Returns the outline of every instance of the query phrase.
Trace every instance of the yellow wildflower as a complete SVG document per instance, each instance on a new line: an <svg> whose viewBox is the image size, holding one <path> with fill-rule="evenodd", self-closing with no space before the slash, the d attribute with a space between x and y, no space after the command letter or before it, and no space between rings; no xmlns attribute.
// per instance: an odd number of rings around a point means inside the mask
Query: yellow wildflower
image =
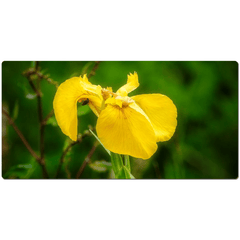
<svg viewBox="0 0 240 240"><path fill-rule="evenodd" d="M77 141L77 102L86 101L94 112L98 117L96 129L99 138L104 146L111 151L115 153L133 156L138 158L147 159L151 157L157 149L157 142L162 141L166 141L171 138L175 131L177 123L177 110L171 99L164 95L160 94L145 94L129 97L127 95L139 86L138 77L136 73L128 75L127 85L122 86L115 94L110 87L106 89L90 83L85 75L82 77L75 77L65 81L59 87L55 96L53 105L56 119L62 131L73 140Z"/></svg>
<svg viewBox="0 0 240 240"><path fill-rule="evenodd" d="M65 81L59 86L53 101L53 106L56 119L63 133L70 137L73 141L77 141L77 102L81 102L89 99L88 105L97 116L99 116L101 109L102 100L103 100L101 93L101 86L97 86L90 83L85 75L82 77L74 77Z"/></svg>

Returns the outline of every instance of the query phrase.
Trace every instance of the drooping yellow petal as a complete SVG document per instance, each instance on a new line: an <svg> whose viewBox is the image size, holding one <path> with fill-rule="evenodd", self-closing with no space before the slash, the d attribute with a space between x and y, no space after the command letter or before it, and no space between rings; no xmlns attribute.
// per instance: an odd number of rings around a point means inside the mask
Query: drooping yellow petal
<svg viewBox="0 0 240 240"><path fill-rule="evenodd" d="M171 99L164 95L160 94L145 94L141 95L133 96L132 98L141 108L146 114L149 118L151 122L157 137L157 141L166 141L170 139L173 135L175 131L177 124L177 111L176 107L172 101Z"/></svg>
<svg viewBox="0 0 240 240"><path fill-rule="evenodd" d="M128 76L127 84L126 84L119 89L117 89L119 90L115 93L122 96L128 96L126 95L136 89L139 85L138 78L138 76L136 72L133 73L135 74L131 74L131 72Z"/></svg>
<svg viewBox="0 0 240 240"><path fill-rule="evenodd" d="M57 90L53 103L54 112L59 126L64 134L65 134L75 141L77 140L77 102L83 100L89 99L89 105L96 115L99 115L101 108L102 100L102 96L97 93L101 92L101 86L92 85L86 78L76 77L72 78L67 80L60 85Z"/></svg>
<svg viewBox="0 0 240 240"><path fill-rule="evenodd" d="M115 153L129 155L138 158L147 159L151 157L157 149L156 136L152 126L146 118L140 113L129 106L121 108L115 105L108 104L104 110L103 109L98 119L96 128L98 136L105 147L111 151Z"/></svg>
<svg viewBox="0 0 240 240"><path fill-rule="evenodd" d="M86 94L81 95L81 96L78 100L78 102L81 102L82 100L89 99L89 103L88 104L91 109L98 118L101 111L102 100L101 95L92 95L94 94L90 92L89 94L89 92Z"/></svg>

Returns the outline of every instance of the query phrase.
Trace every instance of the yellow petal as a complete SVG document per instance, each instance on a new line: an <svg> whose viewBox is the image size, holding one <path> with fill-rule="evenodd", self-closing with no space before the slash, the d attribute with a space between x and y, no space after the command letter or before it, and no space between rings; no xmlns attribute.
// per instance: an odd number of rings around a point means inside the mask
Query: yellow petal
<svg viewBox="0 0 240 240"><path fill-rule="evenodd" d="M151 157L157 149L156 138L155 133L151 125L144 115L143 115L129 106L121 108L115 105L108 104L106 108L102 111L98 119L96 128L98 136L105 147L111 151L115 153L121 154L128 155L138 158L147 159Z"/></svg>
<svg viewBox="0 0 240 240"><path fill-rule="evenodd" d="M99 91L101 93L101 89L99 90L100 86L96 86L86 82L86 78L76 77L67 80L61 84L58 88L54 98L53 105L54 111L58 124L61 129L63 133L70 137L73 141L77 141L77 102L83 100L89 99L89 105L95 114L99 115L102 101L101 96L102 94L98 95Z"/></svg>
<svg viewBox="0 0 240 240"><path fill-rule="evenodd" d="M112 88L113 87L107 87L106 89L111 92L113 91Z"/></svg>
<svg viewBox="0 0 240 240"><path fill-rule="evenodd" d="M92 95L96 95L101 96L101 89L102 89L100 85L95 85L89 82L87 77L86 74L82 77L81 76L79 77L81 85L85 91L86 91L90 94Z"/></svg>
<svg viewBox="0 0 240 240"><path fill-rule="evenodd" d="M139 85L138 78L138 76L136 72L133 73L135 74L131 74L131 72L128 76L127 84L126 84L119 89L116 93L119 95L124 96L128 96L126 95L136 89Z"/></svg>
<svg viewBox="0 0 240 240"><path fill-rule="evenodd" d="M121 108L122 108L122 100L114 98L115 97L112 97L108 98L105 102L105 104L117 105L118 106Z"/></svg>
<svg viewBox="0 0 240 240"><path fill-rule="evenodd" d="M141 95L133 96L132 98L140 107L146 114L149 118L151 122L157 137L157 141L166 141L170 139L173 135L175 131L177 124L177 111L176 107L172 101L171 99L164 95L160 94L145 94Z"/></svg>

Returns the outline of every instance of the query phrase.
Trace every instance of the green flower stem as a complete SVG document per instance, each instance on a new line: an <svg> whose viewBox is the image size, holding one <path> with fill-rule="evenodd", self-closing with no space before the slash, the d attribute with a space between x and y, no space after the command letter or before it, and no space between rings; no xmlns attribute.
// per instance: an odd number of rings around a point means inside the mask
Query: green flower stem
<svg viewBox="0 0 240 240"><path fill-rule="evenodd" d="M121 155L113 153L112 151L111 154L111 161L113 170L115 174L115 176L118 176L120 172L123 167L123 162L121 156Z"/></svg>
<svg viewBox="0 0 240 240"><path fill-rule="evenodd" d="M130 173L131 171L131 169L129 157L128 155L124 155L124 163L127 168L129 171Z"/></svg>
<svg viewBox="0 0 240 240"><path fill-rule="evenodd" d="M134 179L134 178L130 171L131 171L129 156L128 155L124 155L124 163L123 165L123 160L121 155L111 152L111 157L112 167L115 174L115 178L118 179Z"/></svg>

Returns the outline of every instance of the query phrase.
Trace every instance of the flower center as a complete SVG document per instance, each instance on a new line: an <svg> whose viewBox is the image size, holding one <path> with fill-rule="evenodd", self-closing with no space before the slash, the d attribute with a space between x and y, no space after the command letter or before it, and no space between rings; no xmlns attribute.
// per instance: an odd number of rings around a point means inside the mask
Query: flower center
<svg viewBox="0 0 240 240"><path fill-rule="evenodd" d="M105 100L114 95L116 95L116 94L107 89L103 88L102 87L101 92L104 100Z"/></svg>
<svg viewBox="0 0 240 240"><path fill-rule="evenodd" d="M112 99L111 104L115 105L119 105L119 101L120 101L122 106L125 107L129 105L129 104L134 102L134 100L127 96L122 96L115 93L107 89L103 88L102 90L102 94L103 98L105 101L110 98ZM111 102L109 101L105 103L109 103L108 102L110 103Z"/></svg>

